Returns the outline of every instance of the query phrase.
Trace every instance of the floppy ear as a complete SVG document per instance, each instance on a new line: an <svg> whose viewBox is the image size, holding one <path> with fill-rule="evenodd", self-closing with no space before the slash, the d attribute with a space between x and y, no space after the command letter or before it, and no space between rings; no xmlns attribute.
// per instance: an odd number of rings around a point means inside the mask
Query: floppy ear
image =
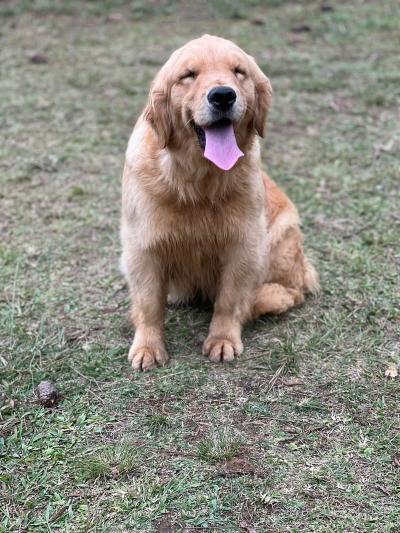
<svg viewBox="0 0 400 533"><path fill-rule="evenodd" d="M166 81L160 72L153 82L150 90L149 99L144 111L144 118L151 124L157 135L160 141L162 148L165 148L169 143L171 139L173 130L172 125L172 119L169 107L169 89Z"/></svg>
<svg viewBox="0 0 400 533"><path fill-rule="evenodd" d="M254 128L260 137L264 137L266 126L266 121L270 106L272 97L272 88L269 80L260 69L253 58L249 56L251 67L251 73L255 86L255 103L254 118L253 122Z"/></svg>

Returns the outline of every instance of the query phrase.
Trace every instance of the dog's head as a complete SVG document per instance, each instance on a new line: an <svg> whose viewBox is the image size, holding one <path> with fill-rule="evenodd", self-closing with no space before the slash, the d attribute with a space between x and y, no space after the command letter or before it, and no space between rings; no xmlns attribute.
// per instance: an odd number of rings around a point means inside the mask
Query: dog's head
<svg viewBox="0 0 400 533"><path fill-rule="evenodd" d="M242 153L239 146L244 150L255 133L264 136L266 118L270 104L272 91L268 78L264 75L253 59L232 42L218 37L206 35L198 39L192 41L176 51L172 55L156 76L151 88L149 100L144 115L156 131L162 147L188 147L188 143L196 144L198 150L202 150L205 156L225 171L233 166Z"/></svg>

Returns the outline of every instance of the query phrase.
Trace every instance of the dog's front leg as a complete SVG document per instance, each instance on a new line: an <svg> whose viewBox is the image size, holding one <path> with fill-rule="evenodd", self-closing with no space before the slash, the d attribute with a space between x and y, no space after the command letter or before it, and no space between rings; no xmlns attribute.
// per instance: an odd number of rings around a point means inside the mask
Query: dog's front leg
<svg viewBox="0 0 400 533"><path fill-rule="evenodd" d="M158 259L143 251L132 255L132 259L128 263L127 275L132 301L132 320L136 329L133 343L129 352L128 358L135 370L149 370L157 365L163 365L169 360L164 343L164 318L166 302L167 286L165 275Z"/></svg>
<svg viewBox="0 0 400 533"><path fill-rule="evenodd" d="M241 332L243 323L250 318L250 313L254 289L259 281L261 269L254 257L252 261L246 260L246 256L250 258L252 254L237 245L234 249L230 250L224 259L224 266L222 270L208 336L203 344L203 354L208 356L211 362L223 362L232 361L236 355L240 355L244 349L241 339Z"/></svg>

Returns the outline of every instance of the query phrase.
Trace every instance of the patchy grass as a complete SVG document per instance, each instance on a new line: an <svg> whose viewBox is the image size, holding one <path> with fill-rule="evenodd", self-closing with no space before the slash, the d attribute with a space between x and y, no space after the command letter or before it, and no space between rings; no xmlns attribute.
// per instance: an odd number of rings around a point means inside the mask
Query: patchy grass
<svg viewBox="0 0 400 533"><path fill-rule="evenodd" d="M1 333L0 444L0 531L220 531L395 532L399 530L399 378L384 377L389 364L399 365L399 70L398 53L400 9L397 2L283 2L200 2L190 8L188 2L51 2L2 1L0 111L3 141L0 145L0 329ZM294 198L302 217L307 246L321 274L322 293L286 316L261 319L245 328L245 354L230 366L212 366L200 354L210 317L210 310L196 307L168 309L166 328L171 364L146 375L133 374L125 360L133 333L127 321L128 296L117 266L120 180L126 143L134 121L144 103L150 81L171 51L193 36L208 32L230 37L255 56L271 79L275 94L268 135L261 145L268 173ZM64 396L56 409L39 406L33 390L43 378L54 382Z"/></svg>
<svg viewBox="0 0 400 533"><path fill-rule="evenodd" d="M78 459L74 467L78 479L85 481L92 479L112 477L116 478L132 472L137 468L140 456L137 449L131 445L124 442L104 447L87 457Z"/></svg>
<svg viewBox="0 0 400 533"><path fill-rule="evenodd" d="M148 422L148 426L151 433L156 434L163 430L165 430L170 424L168 417L162 414L154 414L149 416Z"/></svg>
<svg viewBox="0 0 400 533"><path fill-rule="evenodd" d="M228 428L223 428L222 430L218 430L212 436L205 439L198 444L198 454L200 458L212 464L231 459L239 452L242 441L240 437L233 432Z"/></svg>

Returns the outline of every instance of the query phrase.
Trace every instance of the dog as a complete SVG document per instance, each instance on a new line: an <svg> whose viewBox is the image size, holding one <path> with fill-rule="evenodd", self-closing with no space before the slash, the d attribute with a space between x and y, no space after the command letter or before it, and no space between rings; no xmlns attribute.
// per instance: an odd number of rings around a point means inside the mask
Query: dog
<svg viewBox="0 0 400 533"><path fill-rule="evenodd" d="M263 137L272 94L270 82L253 59L233 43L220 37L204 35L175 51L157 74L152 84L147 104L136 124L128 144L122 181L121 266L128 283L132 305L131 316L136 332L128 357L134 369L145 371L169 361L164 342L164 315L167 302L188 302L198 294L214 303L213 316L202 351L213 362L229 362L242 353L241 329L244 323L266 313L280 314L303 302L305 294L315 292L318 287L318 275L303 250L303 239L295 206L276 184L262 172L258 136Z"/></svg>

